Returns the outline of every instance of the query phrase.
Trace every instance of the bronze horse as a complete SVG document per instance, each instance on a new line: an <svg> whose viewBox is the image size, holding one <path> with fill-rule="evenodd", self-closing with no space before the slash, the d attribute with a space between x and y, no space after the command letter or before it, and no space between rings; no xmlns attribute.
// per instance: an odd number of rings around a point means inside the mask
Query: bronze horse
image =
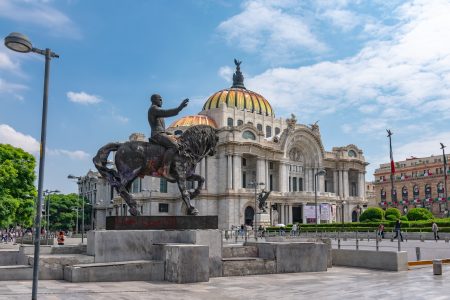
<svg viewBox="0 0 450 300"><path fill-rule="evenodd" d="M163 156L166 149L162 146L152 142L138 141L129 141L122 143L117 142L107 144L99 149L93 160L95 166L103 177L111 184L128 204L130 214L134 216L139 215L137 208L136 202L129 193L131 185L134 179L146 176L161 177L160 170ZM204 182L204 177L194 173L196 165L202 159L208 155L212 156L215 155L215 148L218 141L217 130L207 125L197 125L189 128L178 138L178 142L180 150L173 158L170 170L170 174L175 180L178 185L183 200L187 207L187 215L198 215L199 211L191 204L190 200L194 198L199 194ZM117 151L114 158L115 168L107 167L108 157L112 151ZM187 181L198 181L198 186L192 193L188 190L186 185Z"/></svg>

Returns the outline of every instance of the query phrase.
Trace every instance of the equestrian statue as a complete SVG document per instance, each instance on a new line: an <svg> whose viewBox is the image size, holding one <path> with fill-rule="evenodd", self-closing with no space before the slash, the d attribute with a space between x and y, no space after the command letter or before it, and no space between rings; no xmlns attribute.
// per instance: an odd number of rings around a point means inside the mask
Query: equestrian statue
<svg viewBox="0 0 450 300"><path fill-rule="evenodd" d="M130 214L134 216L139 215L136 203L129 191L132 183L137 177L151 176L164 178L170 182L178 184L182 199L186 205L188 215L198 215L199 211L189 201L199 195L205 179L194 171L196 166L204 157L215 155L215 148L218 141L217 129L207 125L197 125L189 127L186 131L177 138L166 132L164 118L177 115L189 103L188 99L183 100L177 108L162 110L162 97L154 93L151 97L151 105L148 111L148 119L151 130L151 137L148 141L134 141L109 143L99 149L93 160L95 166L101 174L128 204ZM187 187L187 181L198 181L198 186L192 193ZM115 150L114 167L108 167L108 156Z"/></svg>

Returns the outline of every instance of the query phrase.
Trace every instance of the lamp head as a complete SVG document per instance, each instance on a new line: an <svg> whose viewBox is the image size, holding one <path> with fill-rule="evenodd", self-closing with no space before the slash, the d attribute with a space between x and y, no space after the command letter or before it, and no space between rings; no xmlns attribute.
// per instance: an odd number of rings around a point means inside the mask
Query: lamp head
<svg viewBox="0 0 450 300"><path fill-rule="evenodd" d="M32 44L28 37L20 33L16 32L12 32L4 39L4 43L6 47L14 51L23 53L27 53L33 50Z"/></svg>

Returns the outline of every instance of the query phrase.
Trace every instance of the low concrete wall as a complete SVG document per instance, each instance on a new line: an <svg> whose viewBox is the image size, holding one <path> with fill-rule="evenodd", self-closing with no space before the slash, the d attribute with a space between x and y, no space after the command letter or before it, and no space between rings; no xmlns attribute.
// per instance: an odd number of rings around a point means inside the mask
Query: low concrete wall
<svg viewBox="0 0 450 300"><path fill-rule="evenodd" d="M0 266L15 265L17 265L19 260L19 251L15 250L5 249L0 249Z"/></svg>
<svg viewBox="0 0 450 300"><path fill-rule="evenodd" d="M209 281L209 252L208 246L200 245L178 244L167 244L162 245L162 249L165 265L165 272L164 279L169 282L182 283L207 282Z"/></svg>
<svg viewBox="0 0 450 300"><path fill-rule="evenodd" d="M88 264L68 266L64 269L64 279L71 282L108 282L131 281L164 281L164 262L152 261L127 261L125 262L103 263Z"/></svg>
<svg viewBox="0 0 450 300"><path fill-rule="evenodd" d="M260 243L248 243L245 245L254 245L258 247L258 256L263 259L276 260L276 273L301 272L312 272L327 271L328 254L328 245L323 243L303 242L264 242Z"/></svg>
<svg viewBox="0 0 450 300"><path fill-rule="evenodd" d="M223 260L223 277L232 276L244 276L248 275L269 274L276 274L276 264L275 260L270 260L258 258L229 258Z"/></svg>
<svg viewBox="0 0 450 300"><path fill-rule="evenodd" d="M209 246L209 263L210 277L218 277L222 275L222 240L220 230L107 230L88 231L87 254L95 256L95 262L111 262L141 260L152 260L159 259L158 249L156 247L157 244L179 243L201 245Z"/></svg>
<svg viewBox="0 0 450 300"><path fill-rule="evenodd" d="M408 270L408 259L406 251L397 252L389 251L352 250L345 249L333 249L332 252L333 257L332 260L334 265L339 266L360 267L365 268L395 271L404 271Z"/></svg>

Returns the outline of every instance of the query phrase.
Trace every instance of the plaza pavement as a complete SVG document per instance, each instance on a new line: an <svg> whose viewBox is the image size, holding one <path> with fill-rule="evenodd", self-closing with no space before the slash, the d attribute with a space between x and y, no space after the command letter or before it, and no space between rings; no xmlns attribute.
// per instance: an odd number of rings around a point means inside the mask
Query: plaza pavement
<svg viewBox="0 0 450 300"><path fill-rule="evenodd" d="M308 299L312 300L333 299L405 299L409 300L418 299L430 299L437 300L450 299L450 265L443 265L443 275L433 275L431 266L417 268L402 272L388 272L353 268L333 267L326 272L308 273L292 273L238 277L229 277L211 278L209 282L190 284L175 284L164 282L128 282L72 283L64 281L43 280L39 281L38 299L132 299L191 300L240 299L274 299L278 300L291 299ZM31 297L32 281L0 281L0 299L10 300L17 299L23 300Z"/></svg>

